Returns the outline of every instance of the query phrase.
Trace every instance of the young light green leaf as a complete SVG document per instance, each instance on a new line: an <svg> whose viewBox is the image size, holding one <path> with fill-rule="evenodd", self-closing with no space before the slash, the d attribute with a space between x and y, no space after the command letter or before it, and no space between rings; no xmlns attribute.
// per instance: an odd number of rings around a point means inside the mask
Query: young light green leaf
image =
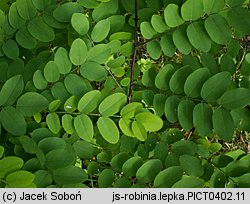
<svg viewBox="0 0 250 204"><path fill-rule="evenodd" d="M119 121L119 126L122 132L127 136L131 137L135 137L135 136L132 130L132 124L133 120L132 122L129 118L121 118Z"/></svg>
<svg viewBox="0 0 250 204"><path fill-rule="evenodd" d="M57 134L59 133L61 126L59 116L55 113L49 113L46 117L46 122L49 129L52 133Z"/></svg>
<svg viewBox="0 0 250 204"><path fill-rule="evenodd" d="M143 109L143 105L141 103L137 102L133 102L131 103L126 105L122 108L120 113L123 119L124 118L133 118L137 112L141 111Z"/></svg>
<svg viewBox="0 0 250 204"><path fill-rule="evenodd" d="M76 132L79 136L81 138L86 141L91 141L94 135L94 130L92 121L89 116L85 115L86 114L82 114L78 116L74 119L74 127L76 131Z"/></svg>
<svg viewBox="0 0 250 204"><path fill-rule="evenodd" d="M72 26L78 34L83 35L84 35L88 32L89 28L89 21L87 17L86 18L85 14L81 13L74 13L71 18L71 24Z"/></svg>
<svg viewBox="0 0 250 204"><path fill-rule="evenodd" d="M5 129L10 133L15 136L20 136L25 134L26 132L27 124L24 117L20 111L11 106L7 106L3 108L0 113L0 120L3 127Z"/></svg>
<svg viewBox="0 0 250 204"><path fill-rule="evenodd" d="M125 94L121 93L115 93L111 95L110 95L101 102L98 109L101 115L106 116L111 116L115 114L120 111L122 107L126 104L127 100L127 98Z"/></svg>
<svg viewBox="0 0 250 204"><path fill-rule="evenodd" d="M100 117L97 122L97 126L100 133L104 139L108 142L112 144L116 144L119 140L120 136L119 131L114 121L111 119L107 117Z"/></svg>
<svg viewBox="0 0 250 204"><path fill-rule="evenodd" d="M232 140L235 128L233 119L229 111L221 107L219 108L217 108L213 113L213 118L212 116L213 121L213 125L215 133L219 135L223 140L228 141L228 142Z"/></svg>
<svg viewBox="0 0 250 204"><path fill-rule="evenodd" d="M13 105L22 92L24 88L24 83L23 78L21 75L17 75L10 78L6 81L2 87L1 91L0 92L0 106L9 105Z"/></svg>
<svg viewBox="0 0 250 204"><path fill-rule="evenodd" d="M20 157L14 156L7 156L3 158L0 161L1 168L0 171L0 177L1 179L4 178L11 173L19 170L23 167L24 161Z"/></svg>
<svg viewBox="0 0 250 204"><path fill-rule="evenodd" d="M17 104L16 106L18 110L20 110L24 116L32 116L39 112L40 112L47 108L49 104L48 100L42 95L38 93L34 92L28 92L24 94L18 99Z"/></svg>
<svg viewBox="0 0 250 204"><path fill-rule="evenodd" d="M88 92L79 100L78 105L78 110L82 113L86 114L90 113L96 109L101 99L101 92L98 90L95 90Z"/></svg>
<svg viewBox="0 0 250 204"><path fill-rule="evenodd" d="M143 125L138 121L133 121L131 127L131 131L132 129L133 134L138 140L142 141L146 141L147 137L147 133L145 128L144 125Z"/></svg>
<svg viewBox="0 0 250 204"><path fill-rule="evenodd" d="M82 64L86 61L87 55L87 48L86 44L82 39L78 38L74 40L72 44L70 49L69 56L71 61L74 65L78 66Z"/></svg>

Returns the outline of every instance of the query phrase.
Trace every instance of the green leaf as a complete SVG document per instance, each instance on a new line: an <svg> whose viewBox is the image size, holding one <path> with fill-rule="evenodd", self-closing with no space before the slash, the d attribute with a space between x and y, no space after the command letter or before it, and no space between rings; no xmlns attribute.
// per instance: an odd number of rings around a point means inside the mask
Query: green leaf
<svg viewBox="0 0 250 204"><path fill-rule="evenodd" d="M76 141L73 145L75 151L78 157L82 159L89 159L93 157L96 153L96 148L90 143L86 141L82 140L77 140L79 141Z"/></svg>
<svg viewBox="0 0 250 204"><path fill-rule="evenodd" d="M205 181L201 179L196 177L188 176L186 176L184 177L173 185L172 188L200 188L204 187Z"/></svg>
<svg viewBox="0 0 250 204"><path fill-rule="evenodd" d="M44 69L44 73L43 71L45 79L49 82L55 82L59 80L60 76L59 69L57 65L54 61L50 61L45 65Z"/></svg>
<svg viewBox="0 0 250 204"><path fill-rule="evenodd" d="M147 137L147 133L145 128L141 123L137 121L133 121L131 127L133 135L139 140L142 141L146 141Z"/></svg>
<svg viewBox="0 0 250 204"><path fill-rule="evenodd" d="M247 8L239 7L237 6L233 8L228 10L226 14L226 18L231 26L243 37L243 36L248 35L250 34L250 22L246 19L249 19L250 18L250 14Z"/></svg>
<svg viewBox="0 0 250 204"><path fill-rule="evenodd" d="M100 117L97 122L97 126L100 133L104 139L108 142L112 144L116 144L119 140L120 136L119 131L116 125L113 120L107 117Z"/></svg>
<svg viewBox="0 0 250 204"><path fill-rule="evenodd" d="M197 132L203 136L207 136L210 134L211 134L213 127L212 122L212 118L213 112L211 107L207 104L203 103L199 103L194 107L193 114L193 120L194 126Z"/></svg>
<svg viewBox="0 0 250 204"><path fill-rule="evenodd" d="M167 97L165 94L155 94L153 101L153 105L155 110L156 115L160 116L161 117L164 113L165 102Z"/></svg>
<svg viewBox="0 0 250 204"><path fill-rule="evenodd" d="M224 108L229 109L235 109L242 108L250 104L250 90L246 88L236 88L225 92L220 98L219 100L219 104L223 106Z"/></svg>
<svg viewBox="0 0 250 204"><path fill-rule="evenodd" d="M225 174L224 175L221 171L217 170L212 174L212 175L210 179L210 184L212 188L225 188L225 185L227 181Z"/></svg>
<svg viewBox="0 0 250 204"><path fill-rule="evenodd" d="M53 171L53 177L55 182L59 185L68 184L81 183L87 180L88 178L88 176L86 172L82 169L78 167L74 166L68 166L66 167L57 169Z"/></svg>
<svg viewBox="0 0 250 204"><path fill-rule="evenodd" d="M189 100L184 100L180 102L178 106L177 113L180 125L182 126L184 130L189 131L193 128L193 110L195 105L193 101Z"/></svg>
<svg viewBox="0 0 250 204"><path fill-rule="evenodd" d="M197 153L198 149L196 143L195 143L191 141L183 140L181 140L176 142L172 145L172 149L173 153L177 154L178 155L184 155L186 154L191 155L195 155Z"/></svg>
<svg viewBox="0 0 250 204"><path fill-rule="evenodd" d="M47 153L45 159L45 164L48 169L53 170L60 168L70 166L68 165L73 165L75 162L75 156L76 158L74 150L69 148L66 148L62 149L55 149Z"/></svg>
<svg viewBox="0 0 250 204"><path fill-rule="evenodd" d="M235 126L240 130L246 131L250 131L250 128L248 124L249 124L250 120L250 110L246 108L245 109L239 108L241 109L236 109L231 111L231 114L233 118Z"/></svg>
<svg viewBox="0 0 250 204"><path fill-rule="evenodd" d="M202 98L208 102L214 102L219 98L220 98L222 94L226 91L231 83L231 76L229 72L221 72L217 74L216 74L207 80L202 87L201 92L201 94Z"/></svg>
<svg viewBox="0 0 250 204"><path fill-rule="evenodd" d="M103 100L99 106L98 111L99 109L100 114L104 116L111 116L119 112L124 105L126 104L127 100L127 98L125 94L121 93L115 93L111 95L110 95Z"/></svg>
<svg viewBox="0 0 250 204"><path fill-rule="evenodd" d="M27 28L28 27L22 27L17 31L16 36L16 40L18 43L20 45L25 48L30 50L35 48L37 45L37 41L29 32Z"/></svg>
<svg viewBox="0 0 250 204"><path fill-rule="evenodd" d="M164 13L164 18L166 22L167 25L172 28L176 27L184 23L184 21L181 16L180 13L180 9L178 5L174 4L170 4L165 8Z"/></svg>
<svg viewBox="0 0 250 204"><path fill-rule="evenodd" d="M115 14L117 14L119 8L119 4L118 0L106 1L108 0L102 0L98 2L102 2L93 10L92 17L96 22L106 18Z"/></svg>
<svg viewBox="0 0 250 204"><path fill-rule="evenodd" d="M180 164L181 166L187 174L191 176L198 177L202 176L204 172L204 170L201 164L201 160L196 157L189 155L181 155L179 159L180 160Z"/></svg>
<svg viewBox="0 0 250 204"><path fill-rule="evenodd" d="M171 188L173 184L180 180L181 179L183 175L183 171L181 167L177 166L172 166L160 172L156 177L154 181L154 186L160 188Z"/></svg>
<svg viewBox="0 0 250 204"><path fill-rule="evenodd" d="M88 32L89 28L89 21L88 19L84 14L80 13L74 13L71 18L71 24L72 26L78 34L83 35L84 35Z"/></svg>
<svg viewBox="0 0 250 204"><path fill-rule="evenodd" d="M75 74L70 74L66 76L64 82L66 88L69 94L73 95L77 97L80 98L86 93L91 90L92 90L91 84L86 80L79 76ZM62 92L62 90L59 91ZM65 93L64 95L66 95Z"/></svg>
<svg viewBox="0 0 250 204"><path fill-rule="evenodd" d="M83 96L79 101L78 105L78 109L81 113L88 114L95 110L97 107L101 99L101 92L98 90L94 90L89 92L84 95Z"/></svg>
<svg viewBox="0 0 250 204"><path fill-rule="evenodd" d="M4 154L4 150L5 151L4 147L0 145L0 157L1 159Z"/></svg>
<svg viewBox="0 0 250 204"><path fill-rule="evenodd" d="M199 97L201 92L201 89L203 85L209 78L210 74L208 69L206 68L200 68L191 73L186 80L184 86L184 91L187 96L197 98L195 97Z"/></svg>
<svg viewBox="0 0 250 204"><path fill-rule="evenodd" d="M91 33L91 39L95 42L100 42L104 40L108 35L110 31L110 21L108 19L104 19L104 20L99 21L94 27Z"/></svg>
<svg viewBox="0 0 250 204"><path fill-rule="evenodd" d="M162 52L160 44L158 41L151 41L147 43L147 48L146 46L147 51L151 58L155 60L159 59L162 53L160 52Z"/></svg>
<svg viewBox="0 0 250 204"><path fill-rule="evenodd" d="M182 94L184 91L184 85L187 78L192 72L192 68L189 66L187 65L182 67L175 72L170 79L169 84L170 90L175 93L178 94Z"/></svg>
<svg viewBox="0 0 250 204"><path fill-rule="evenodd" d="M125 161L122 167L122 171L127 177L131 177L136 175L137 170L142 166L143 162L142 158L138 156L135 156L130 158L126 161Z"/></svg>
<svg viewBox="0 0 250 204"><path fill-rule="evenodd" d="M121 171L122 169L123 164L130 158L129 154L125 152L121 152L119 153L113 157L110 163L112 168L112 169Z"/></svg>
<svg viewBox="0 0 250 204"><path fill-rule="evenodd" d="M125 56L120 56L118 57L113 60L108 61L107 66L114 69L117 68L121 67L125 62L126 59Z"/></svg>
<svg viewBox="0 0 250 204"><path fill-rule="evenodd" d="M39 188L44 188L48 186L53 182L52 175L51 176L50 172L43 170L39 170L34 173L35 177L34 181L35 185Z"/></svg>
<svg viewBox="0 0 250 204"><path fill-rule="evenodd" d="M71 71L72 65L70 61L68 56L68 52L65 48L61 47L59 47L56 51L55 55L54 56L54 60L58 68L58 70L60 73L61 74L67 74Z"/></svg>
<svg viewBox="0 0 250 204"><path fill-rule="evenodd" d="M163 90L168 90L169 88L169 83L170 79L172 76L175 70L173 66L174 65L168 64L164 66L159 72L156 76L155 79L155 85L158 89Z"/></svg>
<svg viewBox="0 0 250 204"><path fill-rule="evenodd" d="M202 1L192 0L187 0L182 4L181 11L182 18L186 21L193 21L197 20L204 15L204 8L203 3Z"/></svg>
<svg viewBox="0 0 250 204"><path fill-rule="evenodd" d="M154 14L151 18L151 23L153 28L156 32L161 33L166 32L164 31L169 30L169 28L166 24L163 17L159 15Z"/></svg>
<svg viewBox="0 0 250 204"><path fill-rule="evenodd" d="M223 0L203 0L204 8L205 13L209 14L216 13L220 12L224 7L225 5L225 1Z"/></svg>
<svg viewBox="0 0 250 204"><path fill-rule="evenodd" d="M111 187L113 182L114 182L115 178L115 175L113 170L109 169L104 169L100 174L98 178L98 187L100 188L104 188Z"/></svg>
<svg viewBox="0 0 250 204"><path fill-rule="evenodd" d="M113 33L121 31L124 27L126 19L124 15L113 15L108 18L110 22L110 33Z"/></svg>
<svg viewBox="0 0 250 204"><path fill-rule="evenodd" d="M28 26L27 25L28 30L33 37L42 42L49 42L54 40L55 36L54 30L44 22L41 16L38 16L29 21Z"/></svg>
<svg viewBox="0 0 250 204"><path fill-rule="evenodd" d="M135 117L136 121L140 122L144 127L146 131L148 131L152 132L157 131L161 129L163 125L163 122L160 117L149 112L141 112L143 113L139 113L135 115Z"/></svg>
<svg viewBox="0 0 250 204"><path fill-rule="evenodd" d="M98 44L96 45L89 50L87 54L87 61L91 61L96 62L100 64L103 64L107 62L111 54L111 48L106 44Z"/></svg>
<svg viewBox="0 0 250 204"><path fill-rule="evenodd" d="M71 115L67 114L66 114L62 116L62 126L63 128L66 132L67 133L71 135L72 134L75 132L75 129L73 125L73 117Z"/></svg>
<svg viewBox="0 0 250 204"><path fill-rule="evenodd" d="M172 37L173 36L167 35L166 35L161 38L160 43L162 50L165 55L169 57L173 57L174 53L175 55L176 48L173 42Z"/></svg>
<svg viewBox="0 0 250 204"><path fill-rule="evenodd" d="M168 97L165 102L165 106L164 110L165 114L166 117L169 122L174 123L178 120L177 113L177 111L180 100L177 96L173 95L173 96Z"/></svg>
<svg viewBox="0 0 250 204"><path fill-rule="evenodd" d="M218 14L217 14L209 16L205 21L205 25L204 23L207 32L213 41L219 44L226 45L224 44L228 43L231 38L232 34L231 30L225 18Z"/></svg>
<svg viewBox="0 0 250 204"><path fill-rule="evenodd" d="M49 113L46 117L46 122L48 126L48 127L52 133L57 134L59 133L61 126L59 116L55 113Z"/></svg>
<svg viewBox="0 0 250 204"><path fill-rule="evenodd" d="M3 158L0 161L0 167L1 165L0 172L0 178L4 178L9 174L11 173L19 170L23 167L24 161L20 158L16 156L7 156Z"/></svg>
<svg viewBox="0 0 250 204"><path fill-rule="evenodd" d="M82 64L86 61L87 55L87 47L85 43L82 39L78 38L74 40L72 44L69 52L69 56L72 63L77 66Z"/></svg>
<svg viewBox="0 0 250 204"><path fill-rule="evenodd" d="M186 55L190 53L191 51L192 46L191 45L188 39L186 32L186 27L182 28L180 28L174 31L173 34L173 41L178 50L182 53Z"/></svg>
<svg viewBox="0 0 250 204"><path fill-rule="evenodd" d="M35 154L37 151L37 145L35 141L30 137L26 136L20 136L19 139L20 143L22 147L25 151L26 152L30 154Z"/></svg>
<svg viewBox="0 0 250 204"><path fill-rule="evenodd" d="M233 119L229 111L221 107L215 110L213 114L213 125L215 133L219 135L222 139L228 142L232 140L235 128Z"/></svg>
<svg viewBox="0 0 250 204"><path fill-rule="evenodd" d="M7 106L3 108L0 113L0 120L3 127L5 129L10 133L13 135L18 136L24 135L26 133L26 129L27 125L24 117L21 112L13 107Z"/></svg>
<svg viewBox="0 0 250 204"><path fill-rule="evenodd" d="M40 112L47 108L49 104L48 100L42 95L38 93L34 92L28 92L24 94L18 99L16 108L21 111L24 116L32 116L39 112Z"/></svg>
<svg viewBox="0 0 250 204"><path fill-rule="evenodd" d="M82 13L83 11L83 9L78 2L68 2L59 6L54 10L53 15L53 16L57 21L62 22L70 22L71 18L74 13Z"/></svg>
<svg viewBox="0 0 250 204"><path fill-rule="evenodd" d="M42 90L46 88L48 84L48 81L45 79L43 74L41 70L37 70L34 74L33 77L33 81L34 85L37 89Z"/></svg>
<svg viewBox="0 0 250 204"><path fill-rule="evenodd" d="M10 174L6 177L6 181L9 188L24 188L28 186L33 183L35 176L30 172L22 170L21 170L14 172Z"/></svg>
<svg viewBox="0 0 250 204"><path fill-rule="evenodd" d="M242 5L245 1L243 0L225 0L226 3L229 4L230 7L233 7Z"/></svg>
<svg viewBox="0 0 250 204"><path fill-rule="evenodd" d="M35 17L37 12L37 11L32 1L33 0L17 0L16 2L16 6L19 14L23 19L28 20L29 20Z"/></svg>
<svg viewBox="0 0 250 204"><path fill-rule="evenodd" d="M229 53L225 53L221 58L220 60L221 68L222 71L227 71L231 73L232 76L236 71L236 67L237 68L234 60L230 54Z"/></svg>
<svg viewBox="0 0 250 204"><path fill-rule="evenodd" d="M18 29L25 24L25 20L23 19L22 19L17 10L17 5L16 7L17 3L15 2L13 3L12 3L9 9L9 13L8 18L9 16L9 22L12 27L16 29Z"/></svg>
<svg viewBox="0 0 250 204"><path fill-rule="evenodd" d="M60 149L65 149L66 145L66 142L61 138L55 137L51 136L53 137L48 137L43 139L38 143L38 147L45 155L51 151L53 150Z"/></svg>
<svg viewBox="0 0 250 204"><path fill-rule="evenodd" d="M196 21L189 25L188 24L187 31L187 35L191 44L197 49L203 52L208 52L211 48L211 41L205 30L204 26L202 21Z"/></svg>
<svg viewBox="0 0 250 204"><path fill-rule="evenodd" d="M6 81L2 87L1 91L0 92L0 106L9 105L13 105L22 92L24 88L24 83L23 78L21 75L17 75L10 78Z"/></svg>
<svg viewBox="0 0 250 204"><path fill-rule="evenodd" d="M72 96L66 100L64 104L64 110L68 113L73 113L77 108L77 98L74 96Z"/></svg>
<svg viewBox="0 0 250 204"><path fill-rule="evenodd" d="M10 39L7 42L3 43L2 48L2 50L7 57L11 59L17 59L19 55L19 48L17 44L14 40Z"/></svg>
<svg viewBox="0 0 250 204"><path fill-rule="evenodd" d="M105 66L98 64L100 63L94 62L86 62L81 66L80 71L80 72L82 76L90 81L102 81L107 77L108 73L105 67Z"/></svg>
<svg viewBox="0 0 250 204"><path fill-rule="evenodd" d="M153 28L151 24L148 22L142 22L140 25L140 29L142 34L145 39L152 39L157 33Z"/></svg>
<svg viewBox="0 0 250 204"><path fill-rule="evenodd" d="M201 62L204 67L208 68L211 75L217 74L220 71L218 63L213 56L209 53L202 53L201 58Z"/></svg>
<svg viewBox="0 0 250 204"><path fill-rule="evenodd" d="M132 128L132 121L128 118L121 118L119 121L119 126L122 132L127 136L131 137L135 137L133 132L131 128Z"/></svg>
<svg viewBox="0 0 250 204"><path fill-rule="evenodd" d="M92 120L91 121L90 117L84 114L80 114L82 115L78 115L74 120L74 125L76 132L79 136L81 138L85 140L90 142L92 139L94 135L94 132Z"/></svg>
<svg viewBox="0 0 250 204"><path fill-rule="evenodd" d="M162 164L160 160L158 159L151 159L146 162L140 167L136 173L136 178L137 178L139 182L144 183L149 183L153 182L153 181L157 175L160 171L162 167Z"/></svg>
<svg viewBox="0 0 250 204"><path fill-rule="evenodd" d="M48 108L50 112L54 112L60 107L61 103L61 101L59 100L54 100L50 102Z"/></svg>
<svg viewBox="0 0 250 204"><path fill-rule="evenodd" d="M226 175L232 177L238 177L243 175L244 174L248 173L249 163L249 161L240 160L236 160L231 162L226 166Z"/></svg>

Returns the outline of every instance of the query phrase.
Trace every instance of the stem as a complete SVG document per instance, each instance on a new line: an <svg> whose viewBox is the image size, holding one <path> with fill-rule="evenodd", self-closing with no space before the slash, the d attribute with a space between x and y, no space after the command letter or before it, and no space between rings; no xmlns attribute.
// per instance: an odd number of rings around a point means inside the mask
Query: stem
<svg viewBox="0 0 250 204"><path fill-rule="evenodd" d="M136 61L137 50L138 40L138 9L138 0L136 0L134 1L135 17L134 19L135 23L134 28L134 32L133 49L132 61L131 68L130 85L129 89L128 102L130 103L132 102L132 98L134 82L134 73Z"/></svg>

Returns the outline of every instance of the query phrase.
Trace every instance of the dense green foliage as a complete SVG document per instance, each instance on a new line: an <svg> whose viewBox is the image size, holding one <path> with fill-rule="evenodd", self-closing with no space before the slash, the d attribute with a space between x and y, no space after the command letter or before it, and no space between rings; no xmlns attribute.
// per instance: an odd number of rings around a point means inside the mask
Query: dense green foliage
<svg viewBox="0 0 250 204"><path fill-rule="evenodd" d="M248 9L249 0L79 0L75 1L63 0L0 0L0 187L239 187L250 187L250 156L245 149L232 149L225 151L222 146L240 138L245 141L250 130L250 57L249 50L242 41L250 32L250 13ZM137 9L134 1L138 2Z"/></svg>

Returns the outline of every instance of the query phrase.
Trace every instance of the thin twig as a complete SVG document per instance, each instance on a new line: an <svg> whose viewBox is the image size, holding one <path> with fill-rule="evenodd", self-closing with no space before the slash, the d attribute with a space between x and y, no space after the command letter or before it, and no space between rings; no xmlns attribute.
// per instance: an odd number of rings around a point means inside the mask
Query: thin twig
<svg viewBox="0 0 250 204"><path fill-rule="evenodd" d="M132 101L133 90L134 80L134 73L136 61L137 50L138 40L138 9L138 0L135 0L135 4L134 6L135 12L135 16L134 20L135 22L134 29L134 33L133 50L132 60L131 69L130 84L128 98L128 102L131 103Z"/></svg>

